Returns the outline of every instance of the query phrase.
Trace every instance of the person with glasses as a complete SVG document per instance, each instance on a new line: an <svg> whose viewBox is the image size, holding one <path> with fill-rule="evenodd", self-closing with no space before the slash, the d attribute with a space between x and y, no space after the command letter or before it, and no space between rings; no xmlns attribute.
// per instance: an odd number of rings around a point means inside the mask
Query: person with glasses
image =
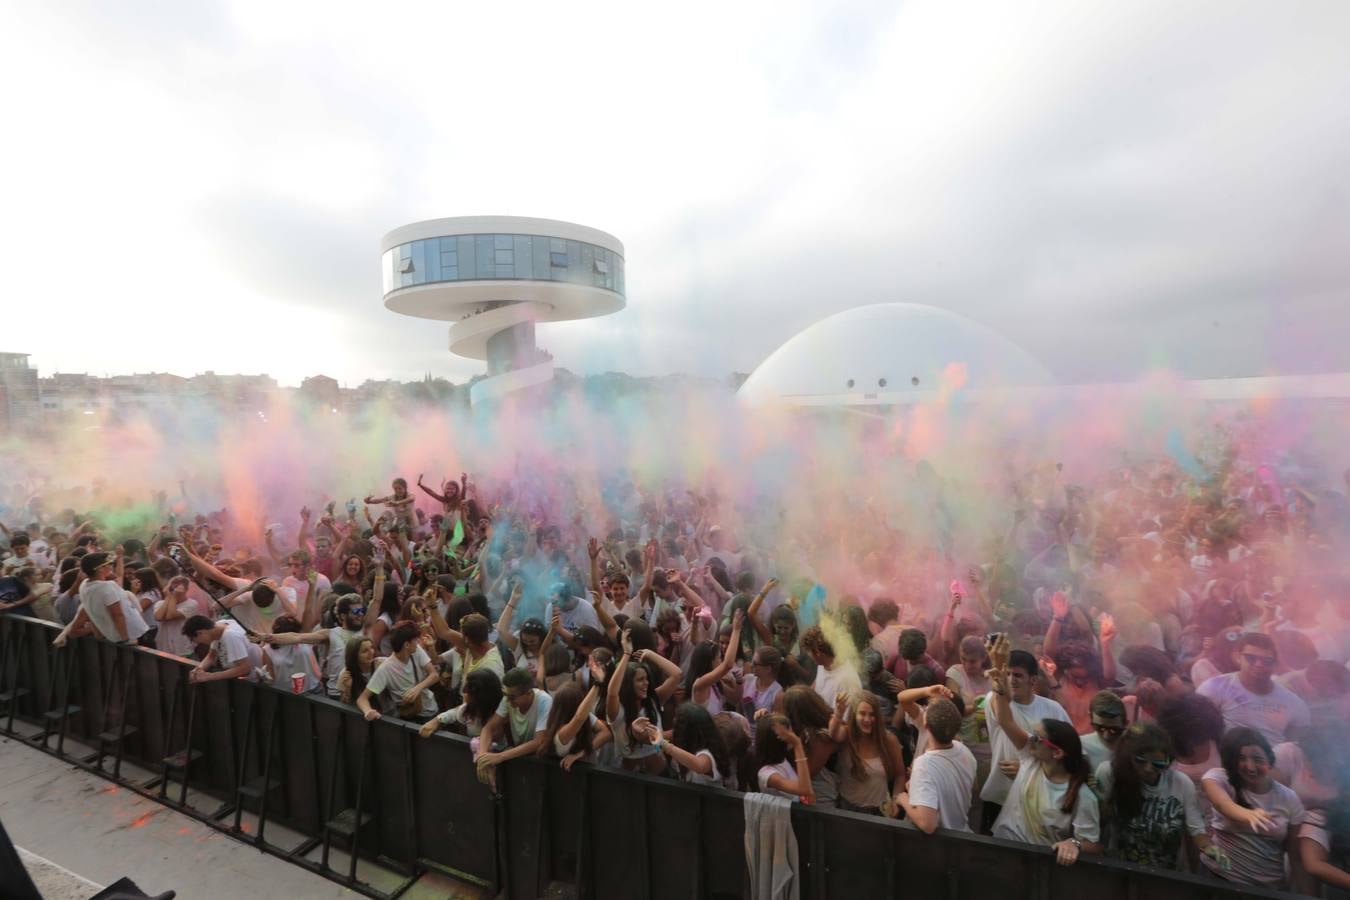
<svg viewBox="0 0 1350 900"><path fill-rule="evenodd" d="M1042 719L1024 738L1031 759L1020 767L993 828L994 837L1053 847L1060 865L1072 865L1082 852L1098 853L1102 851L1099 803L1096 796L1086 784L1091 773L1072 723L1055 719Z"/></svg>
<svg viewBox="0 0 1350 900"><path fill-rule="evenodd" d="M1188 834L1200 853L1213 858L1222 869L1227 862L1208 836L1196 789L1192 781L1173 767L1174 756L1172 742L1165 731L1153 724L1138 723L1129 727L1116 743L1111 759L1096 768L1097 785L1113 816L1111 853L1127 861L1162 869L1180 869L1183 836Z"/></svg>
<svg viewBox="0 0 1350 900"><path fill-rule="evenodd" d="M1213 805L1210 823L1211 840L1231 862L1227 867L1222 866L1222 857L1204 856L1201 861L1207 872L1222 880L1280 890L1286 886L1286 851L1295 847L1296 834L1306 818L1305 807L1295 791L1277 782L1273 776L1274 753L1268 741L1257 729L1233 728L1225 734L1220 746L1221 767L1213 769L1202 778L1202 789Z"/></svg>
<svg viewBox="0 0 1350 900"><path fill-rule="evenodd" d="M980 794L983 804L982 833L989 834L1013 783L1021 768L1031 763L1033 759L1029 736L1037 722L1049 718L1069 724L1069 716L1057 701L1037 695L1033 687L1039 672L1035 656L1024 650L1011 650L1007 635L996 635L987 648L993 667L991 674L993 686L985 702L991 745L991 768Z"/></svg>
<svg viewBox="0 0 1350 900"><path fill-rule="evenodd" d="M1279 661L1275 643L1268 635L1254 632L1245 634L1239 639L1237 649L1239 671L1210 678L1196 692L1214 701L1222 713L1226 730L1237 728L1251 728L1257 730L1269 744L1274 745L1290 739L1293 729L1310 727L1311 715L1306 703L1297 695L1272 679Z"/></svg>
<svg viewBox="0 0 1350 900"><path fill-rule="evenodd" d="M324 661L324 679L327 695L333 699L341 699L342 694L339 683L345 664L345 657L348 644L362 635L366 609L361 596L353 593L344 595L338 599L336 606L337 627L317 629L313 631L263 635L263 643L273 646L282 647L298 644L326 645L327 651Z"/></svg>
<svg viewBox="0 0 1350 900"><path fill-rule="evenodd" d="M1090 732L1080 735L1083 750L1089 761L1090 768L1095 771L1110 759L1126 726L1126 708L1120 697L1111 691L1103 690L1094 695L1089 705Z"/></svg>

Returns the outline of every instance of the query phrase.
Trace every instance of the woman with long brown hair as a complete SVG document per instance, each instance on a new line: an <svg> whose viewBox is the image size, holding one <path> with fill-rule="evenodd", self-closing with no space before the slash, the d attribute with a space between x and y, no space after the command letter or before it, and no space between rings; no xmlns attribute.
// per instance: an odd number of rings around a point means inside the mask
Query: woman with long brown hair
<svg viewBox="0 0 1350 900"><path fill-rule="evenodd" d="M901 746L896 736L884 727L881 718L882 701L875 694L861 692L850 698L843 694L838 695L830 726L831 738L842 747L839 763L839 807L849 811L894 817L897 811L892 799L904 791L905 771Z"/></svg>
<svg viewBox="0 0 1350 900"><path fill-rule="evenodd" d="M782 694L782 711L788 720L794 733L800 736L808 759L814 796L816 805L823 808L835 808L838 794L838 780L835 772L827 765L839 748L839 744L830 736L831 710L813 688L803 685L795 685Z"/></svg>

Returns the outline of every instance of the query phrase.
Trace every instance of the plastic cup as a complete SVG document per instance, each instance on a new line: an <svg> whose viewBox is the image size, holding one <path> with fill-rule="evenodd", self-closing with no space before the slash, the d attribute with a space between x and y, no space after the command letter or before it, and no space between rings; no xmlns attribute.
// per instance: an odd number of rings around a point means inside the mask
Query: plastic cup
<svg viewBox="0 0 1350 900"><path fill-rule="evenodd" d="M303 673L293 673L291 680L291 684L293 693L300 694L304 692L306 677Z"/></svg>

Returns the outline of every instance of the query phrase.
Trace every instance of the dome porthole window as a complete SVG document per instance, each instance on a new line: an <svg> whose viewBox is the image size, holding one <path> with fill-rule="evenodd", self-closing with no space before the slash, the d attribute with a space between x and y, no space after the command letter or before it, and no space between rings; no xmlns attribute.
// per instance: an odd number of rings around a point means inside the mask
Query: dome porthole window
<svg viewBox="0 0 1350 900"><path fill-rule="evenodd" d="M851 389L855 386L855 380L851 378L847 380L846 386Z"/></svg>
<svg viewBox="0 0 1350 900"><path fill-rule="evenodd" d="M887 379L883 377L879 378L877 383L879 388L885 388L887 385Z"/></svg>

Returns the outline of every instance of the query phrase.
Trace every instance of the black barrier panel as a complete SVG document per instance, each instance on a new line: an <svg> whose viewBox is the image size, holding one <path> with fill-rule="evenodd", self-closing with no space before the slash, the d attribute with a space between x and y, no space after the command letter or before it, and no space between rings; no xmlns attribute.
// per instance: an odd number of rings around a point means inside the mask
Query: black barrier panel
<svg viewBox="0 0 1350 900"><path fill-rule="evenodd" d="M740 897L745 889L743 794L582 765L567 774L553 761L528 757L497 768L498 798L477 782L467 739L444 734L422 740L411 725L390 719L368 724L352 706L241 681L189 684L190 662L150 650L80 638L59 652L49 646L56 629L43 621L0 614L0 691L14 696L0 712L0 728L8 730L10 712L48 732L46 749L55 752L61 732L104 750L157 775L165 770L162 760L191 746L200 752L187 771L190 787L222 800L225 813L239 797L252 812L266 795L266 818L318 841L332 820L360 821L358 853L403 869L427 863L497 887L504 882L511 900L542 897L551 881L576 881L578 898ZM1058 867L1048 850L978 836L941 832L930 837L895 821L794 805L791 822L799 843L803 900L856 896L935 900L1011 900L1087 896L1094 900L1226 900L1291 897L1087 856L1071 867ZM167 799L177 802L184 772L170 767ZM208 813L187 811L220 828Z"/></svg>
<svg viewBox="0 0 1350 900"><path fill-rule="evenodd" d="M591 861L596 897L628 897L634 900L649 900L651 887L649 858L651 833L649 829L648 792L654 790L658 798L666 784L623 774L613 776L593 771L588 779L592 830Z"/></svg>
<svg viewBox="0 0 1350 900"><path fill-rule="evenodd" d="M490 791L476 779L468 738L444 734L429 739L413 738L413 782L415 786L417 843L423 859L488 884L496 881L496 806Z"/></svg>
<svg viewBox="0 0 1350 900"><path fill-rule="evenodd" d="M543 765L533 761L524 760L497 768L498 785L503 795L505 845L502 855L507 871L507 883L511 900L531 900L542 895L547 888L549 862L547 856L550 839L557 840L560 836L548 834L548 769Z"/></svg>

